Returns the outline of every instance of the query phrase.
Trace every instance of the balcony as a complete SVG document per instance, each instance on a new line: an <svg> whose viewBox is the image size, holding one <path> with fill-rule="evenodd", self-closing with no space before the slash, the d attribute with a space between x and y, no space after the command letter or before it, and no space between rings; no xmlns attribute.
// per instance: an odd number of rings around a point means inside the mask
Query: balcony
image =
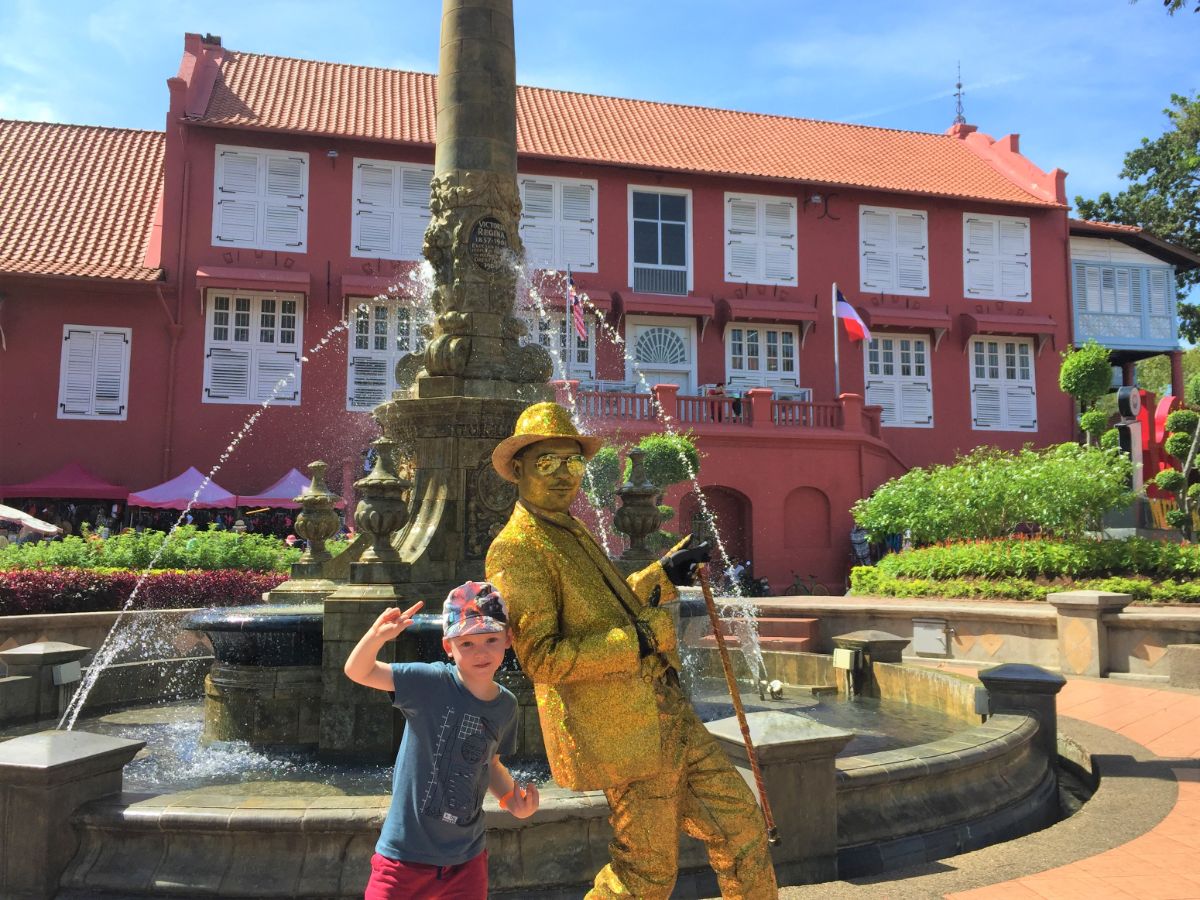
<svg viewBox="0 0 1200 900"><path fill-rule="evenodd" d="M597 385L573 381L555 382L557 402L575 409L577 416L600 430L617 429L640 432L660 430L664 418L676 428L714 436L743 434L757 438L769 435L792 436L805 432L814 434L839 432L880 438L880 407L864 407L863 398L856 394L844 394L837 402L817 402L805 400L777 399L770 388L753 388L740 397L724 397L680 395L678 385L656 384L649 393L620 389L629 386L613 382L615 389L597 389Z"/></svg>
<svg viewBox="0 0 1200 900"><path fill-rule="evenodd" d="M1174 276L1170 267L1153 267L1074 260L1072 289L1075 339L1081 343L1092 338L1102 345L1118 351L1139 351L1138 357L1178 349Z"/></svg>

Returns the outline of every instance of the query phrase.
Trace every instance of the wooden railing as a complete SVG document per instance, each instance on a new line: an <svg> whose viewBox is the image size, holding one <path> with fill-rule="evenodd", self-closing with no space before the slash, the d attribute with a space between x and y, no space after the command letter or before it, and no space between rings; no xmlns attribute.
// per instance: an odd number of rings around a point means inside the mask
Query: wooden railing
<svg viewBox="0 0 1200 900"><path fill-rule="evenodd" d="M840 403L772 400L772 422L779 427L821 428L838 429L842 428L842 409Z"/></svg>
<svg viewBox="0 0 1200 900"><path fill-rule="evenodd" d="M695 396L679 395L678 400L678 417L681 422L689 424L707 423L712 424L747 425L752 424L751 410L749 401L742 398L711 396Z"/></svg>

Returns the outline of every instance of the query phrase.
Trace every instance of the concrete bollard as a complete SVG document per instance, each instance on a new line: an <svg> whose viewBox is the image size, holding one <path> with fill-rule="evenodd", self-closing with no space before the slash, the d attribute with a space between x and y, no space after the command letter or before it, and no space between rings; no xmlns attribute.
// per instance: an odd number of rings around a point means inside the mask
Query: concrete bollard
<svg viewBox="0 0 1200 900"><path fill-rule="evenodd" d="M0 743L0 822L4 823L4 844L0 854L0 896L9 900L39 900L56 896L60 878L78 848L78 836L69 822L74 812L87 802L122 791L122 768L144 747L146 743L84 732L50 730Z"/></svg>
<svg viewBox="0 0 1200 900"><path fill-rule="evenodd" d="M1101 618L1107 613L1120 611L1133 600L1131 595L1091 590L1051 593L1046 600L1056 608L1060 671L1066 674L1100 677L1107 674L1108 662L1107 628Z"/></svg>
<svg viewBox="0 0 1200 900"><path fill-rule="evenodd" d="M780 884L802 884L835 880L837 876L837 788L835 758L853 737L853 733L833 728L792 715L771 711L749 713L747 717L769 800L779 833L779 843L771 848ZM707 727L754 790L755 786L747 753L736 718L731 717L708 723Z"/></svg>
<svg viewBox="0 0 1200 900"><path fill-rule="evenodd" d="M980 672L978 677L988 691L990 714L1011 713L1030 715L1037 719L1039 727L1037 742L1051 764L1055 766L1057 759L1057 722L1056 697L1066 683L1065 677L1033 665L1023 664L1004 664Z"/></svg>
<svg viewBox="0 0 1200 900"><path fill-rule="evenodd" d="M57 717L64 711L81 677L80 660L90 652L90 648L54 641L45 641L15 647L0 652L0 661L7 667L8 676L0 680L0 723L23 721L35 721Z"/></svg>

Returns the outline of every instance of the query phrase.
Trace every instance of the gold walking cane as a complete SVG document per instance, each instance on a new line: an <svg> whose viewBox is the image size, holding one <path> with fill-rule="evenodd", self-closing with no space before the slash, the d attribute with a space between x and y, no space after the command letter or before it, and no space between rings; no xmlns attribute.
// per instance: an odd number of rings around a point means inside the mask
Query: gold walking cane
<svg viewBox="0 0 1200 900"><path fill-rule="evenodd" d="M773 845L779 842L778 830L774 821L762 774L744 710L709 581L706 565L699 565L698 570L700 583L710 621L712 625L727 684L757 788L767 831L768 842Z"/></svg>

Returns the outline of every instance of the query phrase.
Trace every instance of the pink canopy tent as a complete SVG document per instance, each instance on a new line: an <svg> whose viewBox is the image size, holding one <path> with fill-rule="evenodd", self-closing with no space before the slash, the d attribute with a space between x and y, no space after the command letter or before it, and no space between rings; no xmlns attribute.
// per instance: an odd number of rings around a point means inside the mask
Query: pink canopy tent
<svg viewBox="0 0 1200 900"><path fill-rule="evenodd" d="M237 504L236 496L210 480L196 496L205 476L194 467L189 467L185 472L175 478L156 486L128 495L127 506L178 509L192 508L196 509L217 508L234 508Z"/></svg>
<svg viewBox="0 0 1200 900"><path fill-rule="evenodd" d="M33 497L40 498L89 499L119 500L128 494L128 487L107 483L87 470L77 463L70 463L54 472L26 483L0 486L0 496L7 498Z"/></svg>
<svg viewBox="0 0 1200 900"><path fill-rule="evenodd" d="M293 500L310 484L311 479L293 467L285 476L259 494L238 496L238 505L245 507L264 507L297 509L300 505ZM336 508L344 508L346 502L339 498L334 504Z"/></svg>

